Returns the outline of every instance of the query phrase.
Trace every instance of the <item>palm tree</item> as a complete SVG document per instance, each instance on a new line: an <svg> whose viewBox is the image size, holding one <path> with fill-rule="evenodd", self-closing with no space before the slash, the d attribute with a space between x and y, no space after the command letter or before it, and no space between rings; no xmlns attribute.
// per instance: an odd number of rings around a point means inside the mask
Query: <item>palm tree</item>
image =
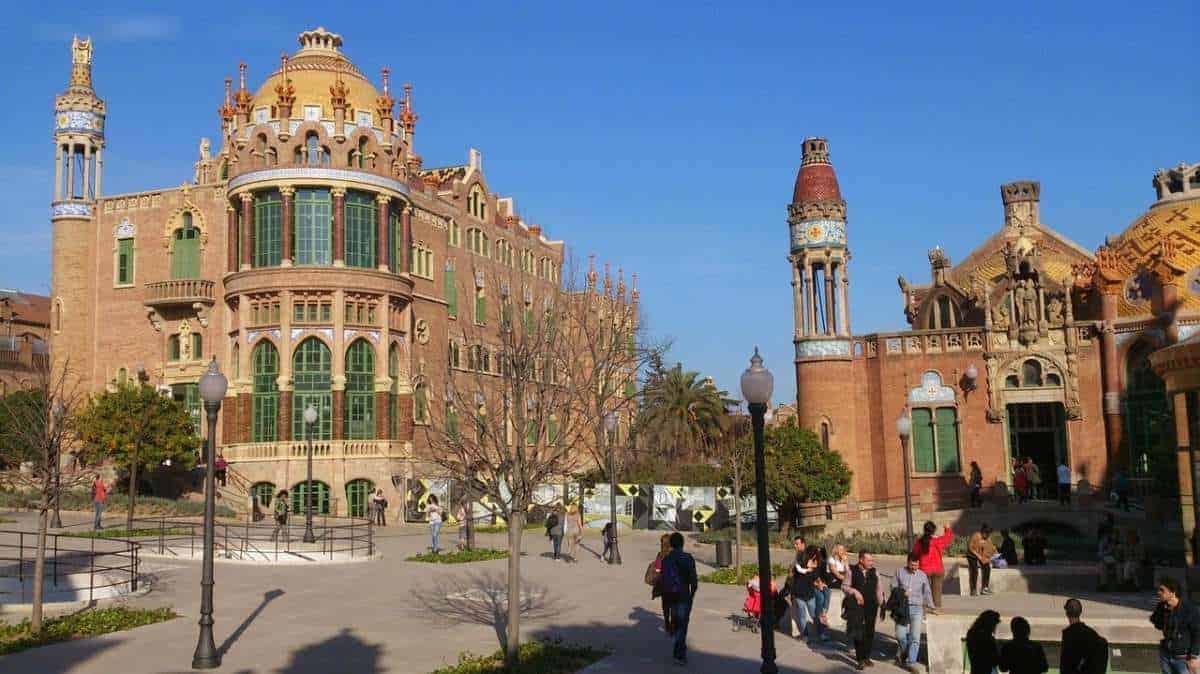
<svg viewBox="0 0 1200 674"><path fill-rule="evenodd" d="M727 394L713 386L710 380L701 380L698 372L684 371L679 363L673 368L664 372L661 378L648 383L644 392L644 405L638 421L639 431L648 443L668 458L675 459L682 453L704 451L721 432L727 401Z"/></svg>

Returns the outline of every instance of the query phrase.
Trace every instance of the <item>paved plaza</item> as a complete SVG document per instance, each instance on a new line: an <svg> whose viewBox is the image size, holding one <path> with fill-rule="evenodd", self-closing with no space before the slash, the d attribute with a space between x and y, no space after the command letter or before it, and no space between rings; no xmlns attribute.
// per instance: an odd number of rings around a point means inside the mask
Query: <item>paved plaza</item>
<svg viewBox="0 0 1200 674"><path fill-rule="evenodd" d="M503 633L505 560L443 566L402 561L428 545L427 528L412 525L378 530L378 561L308 566L217 563L215 574L216 640L225 657L220 671L242 673L388 672L422 674L456 661L460 652L490 653L498 647L498 635ZM547 539L536 530L525 535L523 638L555 638L611 649L614 654L585 671L645 674L680 670L670 660L670 643L661 630L659 606L641 580L657 546L658 534L639 531L622 538L623 566L610 566L598 560L599 537L586 538L578 564L567 564L549 559ZM154 576L151 592L130 601L140 606L173 606L181 619L92 639L44 647L2 658L4 671L85 674L188 672L197 634L200 563L144 558L144 572ZM690 672L756 672L759 660L759 637L747 631L733 632L728 616L741 610L744 588L701 584L689 631ZM846 650L833 644L815 650L779 632L776 639L781 672L853 672ZM945 612L973 613L995 607L1007 619L1019 610L1025 615L1062 616L1060 596L999 595L978 600L947 595ZM1086 603L1085 619L1145 615L1139 602ZM702 565L713 560L713 547L688 543ZM503 535L480 535L480 546L505 547ZM890 653L889 623L882 625L879 644ZM33 527L32 514L16 513L19 524L5 527ZM879 565L889 576L898 561L884 558ZM836 639L840 639L842 622L831 614ZM83 519L79 513L64 514L67 524ZM787 561L787 551L779 550L776 561ZM875 671L899 671L883 663ZM442 538L453 543L453 531ZM754 560L747 548L744 561Z"/></svg>

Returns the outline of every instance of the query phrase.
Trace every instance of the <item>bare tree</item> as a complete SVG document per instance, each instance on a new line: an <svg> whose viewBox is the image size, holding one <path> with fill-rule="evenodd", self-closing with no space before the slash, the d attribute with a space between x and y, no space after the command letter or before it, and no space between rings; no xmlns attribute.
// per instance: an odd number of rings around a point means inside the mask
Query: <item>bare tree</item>
<svg viewBox="0 0 1200 674"><path fill-rule="evenodd" d="M722 421L720 434L713 439L713 445L722 470L731 479L734 502L734 552L738 583L742 580L741 544L742 514L741 506L744 487L744 468L750 463L753 452L752 446L744 441L750 431L750 419L737 411L729 409Z"/></svg>
<svg viewBox="0 0 1200 674"><path fill-rule="evenodd" d="M94 475L90 472L79 470L63 472L61 455L71 438L74 415L82 400L67 360L52 368L49 358L35 359L32 372L27 382L27 390L5 396L0 401L0 412L4 419L0 441L21 459L21 469L11 476L14 486L32 491L37 494L38 522L33 578L31 630L36 633L42 629L44 576L49 513L56 505L60 495L78 486L88 484Z"/></svg>

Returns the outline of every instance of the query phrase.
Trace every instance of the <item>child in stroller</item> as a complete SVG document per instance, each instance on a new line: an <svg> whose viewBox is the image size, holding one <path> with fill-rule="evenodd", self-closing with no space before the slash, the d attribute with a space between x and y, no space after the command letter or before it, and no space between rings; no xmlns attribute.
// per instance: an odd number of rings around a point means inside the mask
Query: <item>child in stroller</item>
<svg viewBox="0 0 1200 674"><path fill-rule="evenodd" d="M748 627L752 633L758 633L761 621L763 600L761 590L760 576L756 574L747 584L747 596L743 604L743 615L736 615L732 616L734 631L738 631L743 627ZM770 583L770 596L768 600L773 602L772 607L776 603L779 597L779 590L773 578ZM773 611L774 616L777 620L780 616L778 611Z"/></svg>

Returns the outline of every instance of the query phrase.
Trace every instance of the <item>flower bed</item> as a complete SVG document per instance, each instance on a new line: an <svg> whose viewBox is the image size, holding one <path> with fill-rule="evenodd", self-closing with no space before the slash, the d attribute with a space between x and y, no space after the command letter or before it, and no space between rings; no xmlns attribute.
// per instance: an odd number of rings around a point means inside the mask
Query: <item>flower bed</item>
<svg viewBox="0 0 1200 674"><path fill-rule="evenodd" d="M537 641L522 643L519 650L519 666L510 669L504 666L504 653L501 649L488 656L478 656L465 653L460 655L458 664L438 669L430 674L574 674L583 668L609 655L609 651L601 650L585 646L563 644L559 641Z"/></svg>
<svg viewBox="0 0 1200 674"><path fill-rule="evenodd" d="M481 548L470 550L463 550L437 554L431 553L424 553L408 557L405 561L446 564L455 564L508 558L509 554L508 550L500 550Z"/></svg>

